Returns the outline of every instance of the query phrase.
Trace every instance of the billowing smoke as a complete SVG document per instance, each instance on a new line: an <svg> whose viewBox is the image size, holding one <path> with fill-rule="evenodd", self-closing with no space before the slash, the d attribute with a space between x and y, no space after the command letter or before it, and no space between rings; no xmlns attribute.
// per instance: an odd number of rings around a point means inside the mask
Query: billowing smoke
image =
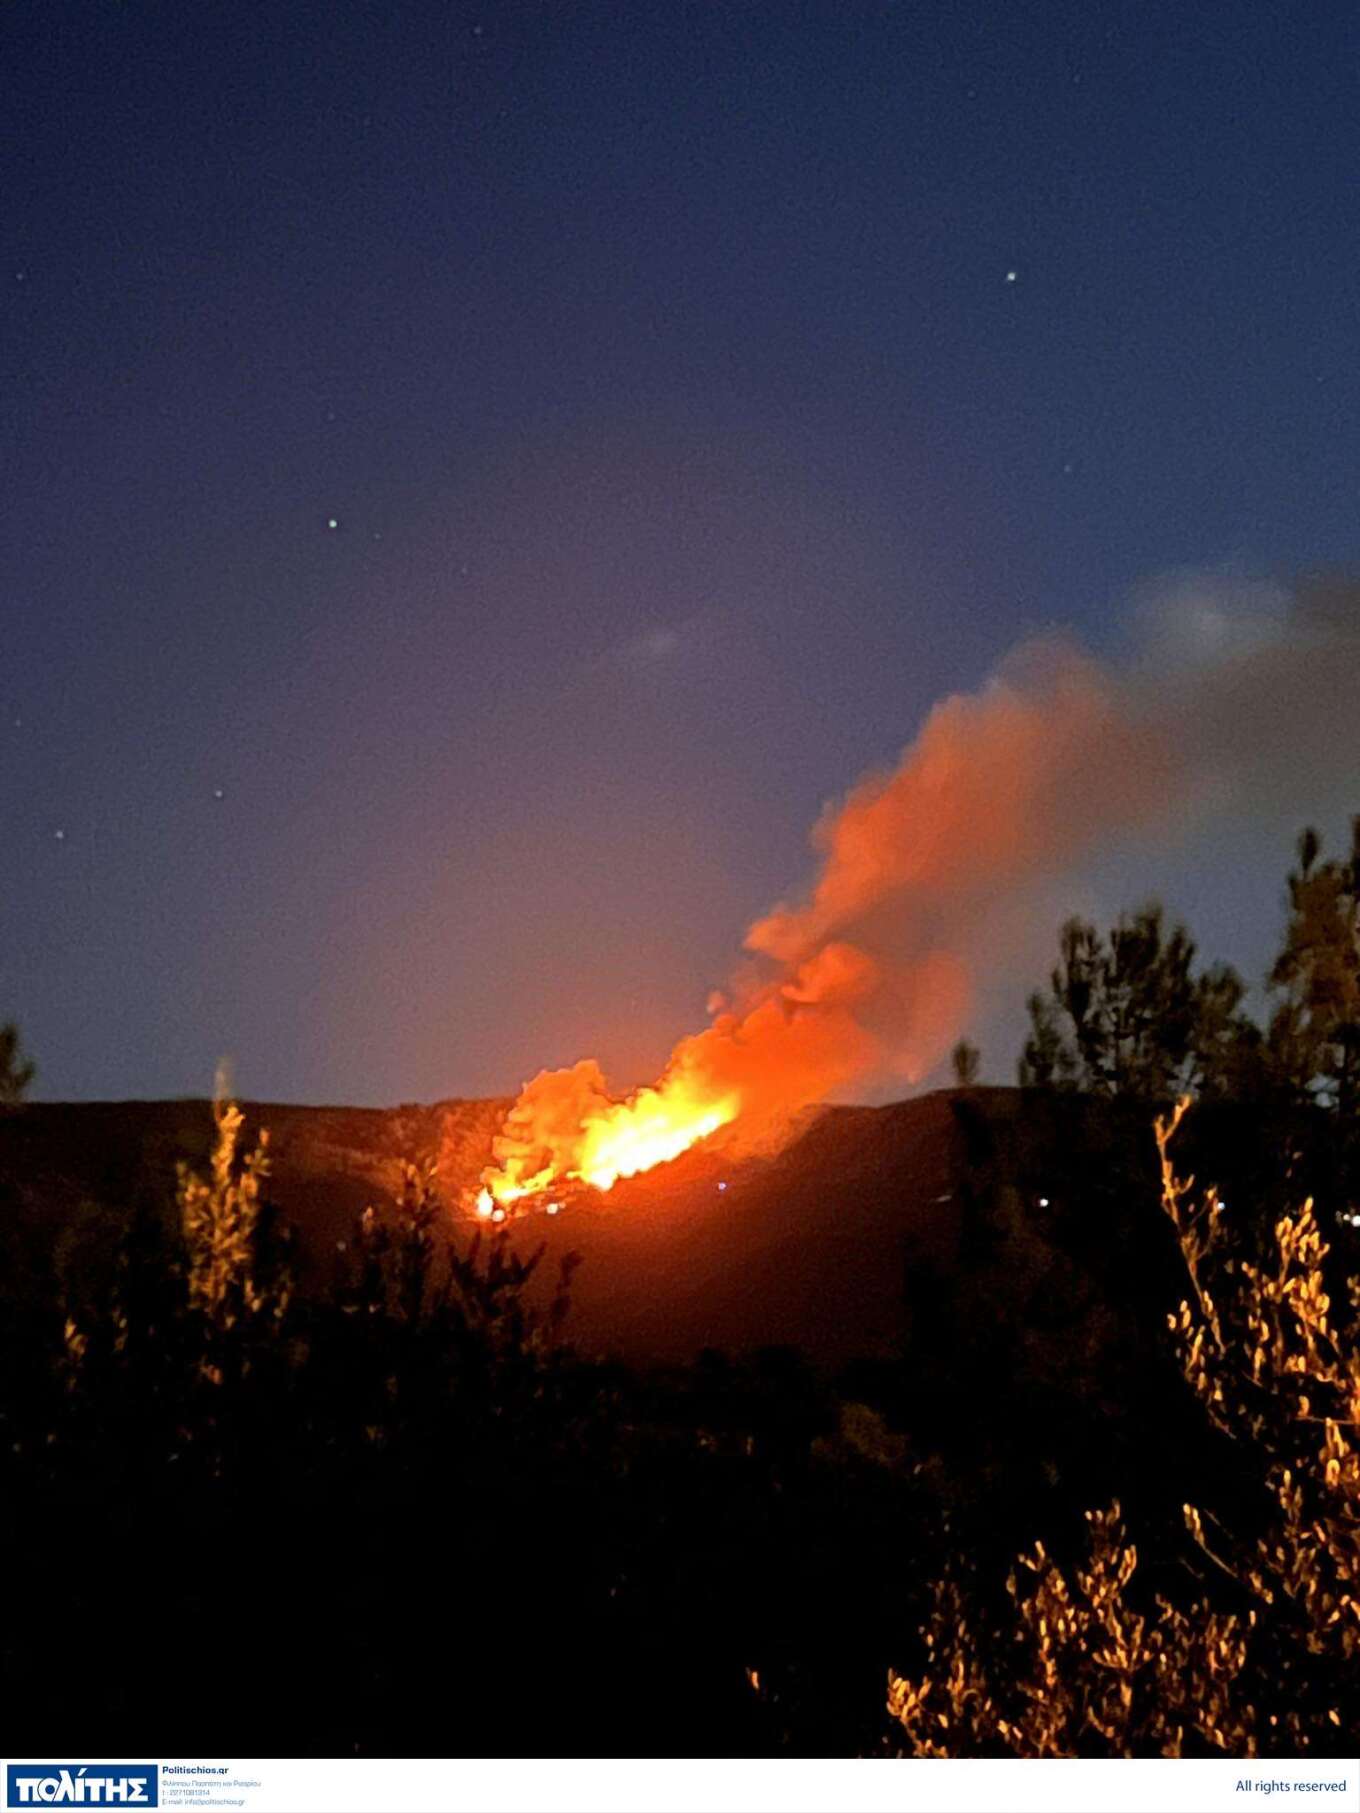
<svg viewBox="0 0 1360 1813"><path fill-rule="evenodd" d="M1169 588L1146 610L1142 646L1119 668L1099 663L1063 638L1022 644L980 691L940 701L893 769L864 778L813 827L817 871L806 894L781 903L749 929L743 942L752 959L736 984L710 1002L710 1025L679 1043L655 1086L615 1099L593 1059L536 1077L525 1089L498 1144L487 1184L502 1201L579 1176L606 1188L724 1126L741 1141L762 1141L792 1113L849 1087L925 1078L968 1026L979 984L1013 962L1016 942L1005 930L1091 848L1132 835L1167 841L1227 812L1292 805L1301 815L1328 805L1328 785L1360 785L1360 591L1344 586L1316 587L1292 598L1268 587L1199 580Z"/></svg>

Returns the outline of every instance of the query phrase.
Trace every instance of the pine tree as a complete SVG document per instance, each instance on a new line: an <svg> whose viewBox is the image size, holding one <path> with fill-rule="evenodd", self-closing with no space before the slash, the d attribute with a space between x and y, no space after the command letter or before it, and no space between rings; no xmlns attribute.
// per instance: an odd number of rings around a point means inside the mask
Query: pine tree
<svg viewBox="0 0 1360 1813"><path fill-rule="evenodd" d="M1078 1090L1097 1095L1169 1099L1184 1091L1227 1094L1247 1070L1258 1035L1241 1009L1244 985L1227 965L1194 974L1195 945L1183 925L1165 926L1162 908L1153 903L1117 922L1107 940L1092 924L1073 918L1060 931L1060 961L1051 974L1049 991L1029 998L1031 1033L1020 1064L1021 1085Z"/></svg>
<svg viewBox="0 0 1360 1813"><path fill-rule="evenodd" d="M1270 974L1270 987L1279 998L1270 1026L1269 1045L1276 1076L1296 1099L1332 1110L1343 1125L1353 1123L1360 1108L1360 815L1352 823L1352 849L1347 859L1319 861L1322 846L1317 832L1308 828L1299 839L1298 864L1288 877L1289 917L1283 947Z"/></svg>

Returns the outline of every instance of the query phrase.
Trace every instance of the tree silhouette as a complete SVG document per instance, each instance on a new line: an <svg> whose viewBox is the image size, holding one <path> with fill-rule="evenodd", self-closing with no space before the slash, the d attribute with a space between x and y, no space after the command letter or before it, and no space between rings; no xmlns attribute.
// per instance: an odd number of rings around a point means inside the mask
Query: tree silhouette
<svg viewBox="0 0 1360 1813"><path fill-rule="evenodd" d="M1300 1100L1316 1102L1335 1111L1343 1122L1353 1119L1360 1105L1360 818L1352 820L1352 848L1347 859L1319 861L1322 846L1316 830L1305 830L1298 843L1298 864L1287 879L1290 911L1284 943L1268 980L1278 1000L1269 1031L1270 1052L1280 1081Z"/></svg>
<svg viewBox="0 0 1360 1813"><path fill-rule="evenodd" d="M1245 988L1232 968L1220 964L1194 974L1195 945L1183 925L1165 926L1162 908L1155 903L1119 920L1106 939L1092 924L1073 917L1060 931L1060 961L1051 974L1049 991L1029 997L1031 1031L1020 1064L1021 1085L1080 1090L1094 1095L1169 1099L1184 1091L1228 1093L1241 1081L1260 1036L1241 1009Z"/></svg>
<svg viewBox="0 0 1360 1813"><path fill-rule="evenodd" d="M36 1067L22 1056L19 1031L13 1023L0 1024L0 1110L18 1105L34 1077Z"/></svg>
<svg viewBox="0 0 1360 1813"><path fill-rule="evenodd" d="M960 1088L972 1086L977 1081L980 1065L980 1052L977 1046L966 1039L961 1039L952 1050L951 1063L955 1083Z"/></svg>

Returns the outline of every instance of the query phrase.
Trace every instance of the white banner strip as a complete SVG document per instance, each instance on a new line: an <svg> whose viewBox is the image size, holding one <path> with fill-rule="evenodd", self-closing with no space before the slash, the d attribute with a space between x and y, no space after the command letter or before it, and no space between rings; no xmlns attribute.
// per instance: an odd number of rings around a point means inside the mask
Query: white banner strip
<svg viewBox="0 0 1360 1813"><path fill-rule="evenodd" d="M1292 1806L1360 1810L1360 1758L1262 1763L1227 1760L1040 1761L740 1760L522 1760L239 1759L202 1757L177 1760L122 1759L116 1762L5 1761L5 1807L148 1806L177 1809L242 1808L257 1813L789 1813L1050 1813L1226 1813L1284 1795Z"/></svg>

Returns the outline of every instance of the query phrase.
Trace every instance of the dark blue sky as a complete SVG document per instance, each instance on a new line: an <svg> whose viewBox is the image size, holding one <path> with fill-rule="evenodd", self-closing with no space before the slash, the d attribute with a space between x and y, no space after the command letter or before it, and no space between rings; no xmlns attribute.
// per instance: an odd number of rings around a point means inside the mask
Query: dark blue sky
<svg viewBox="0 0 1360 1813"><path fill-rule="evenodd" d="M1102 654L1120 645L1131 591L1187 566L1280 576L1357 562L1358 32L1351 9L1300 4L959 5L753 4L199 6L15 0L0 16L0 460L1 1017L18 1017L49 1096L201 1093L224 1052L252 1096L377 1101L508 1090L539 1065L593 1052L628 1082L655 1066L727 972L745 924L807 871L806 830L824 800L899 751L939 693L976 684L1021 635L1061 624ZM1216 919L1202 885L1155 877L1215 947L1250 963L1274 927L1285 848L1241 883L1258 907Z"/></svg>

